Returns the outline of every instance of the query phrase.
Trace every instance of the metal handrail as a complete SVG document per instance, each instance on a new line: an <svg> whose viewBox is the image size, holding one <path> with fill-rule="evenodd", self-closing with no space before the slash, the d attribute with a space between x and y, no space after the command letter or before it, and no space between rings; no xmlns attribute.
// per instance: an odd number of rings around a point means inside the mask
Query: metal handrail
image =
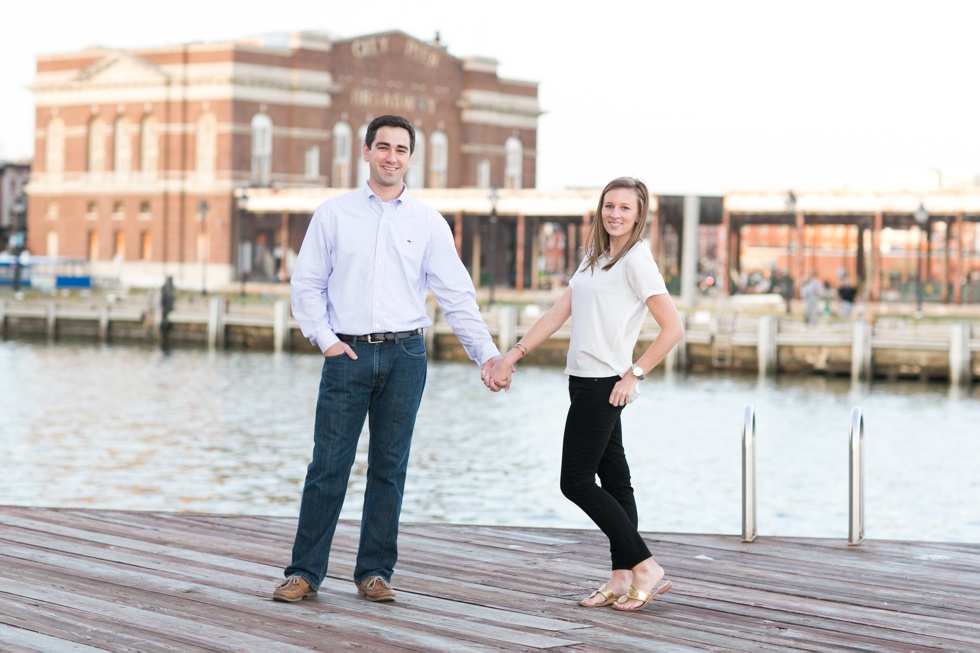
<svg viewBox="0 0 980 653"><path fill-rule="evenodd" d="M848 545L853 546L859 545L864 540L864 456L863 451L864 429L863 413L861 407L853 407L851 414L849 445L849 533Z"/></svg>
<svg viewBox="0 0 980 653"><path fill-rule="evenodd" d="M756 527L755 439L756 425L754 407L750 404L745 406L742 431L742 542L753 542L757 536Z"/></svg>

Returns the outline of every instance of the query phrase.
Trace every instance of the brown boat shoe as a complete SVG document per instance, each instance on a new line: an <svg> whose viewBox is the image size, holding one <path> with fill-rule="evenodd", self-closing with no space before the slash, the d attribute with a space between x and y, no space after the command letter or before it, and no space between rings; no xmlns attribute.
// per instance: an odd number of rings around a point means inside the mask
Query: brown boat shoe
<svg viewBox="0 0 980 653"><path fill-rule="evenodd" d="M363 596L370 601L377 602L390 602L395 600L395 593L388 581L379 576L371 576L357 583L358 594Z"/></svg>
<svg viewBox="0 0 980 653"><path fill-rule="evenodd" d="M288 602L296 602L308 597L317 596L317 591L312 589L308 582L298 575L292 575L277 584L272 596L273 600Z"/></svg>

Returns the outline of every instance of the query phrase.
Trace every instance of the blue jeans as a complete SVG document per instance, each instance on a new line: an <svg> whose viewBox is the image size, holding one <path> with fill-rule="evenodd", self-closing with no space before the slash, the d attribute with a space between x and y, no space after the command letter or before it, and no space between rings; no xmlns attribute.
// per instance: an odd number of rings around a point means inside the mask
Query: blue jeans
<svg viewBox="0 0 980 653"><path fill-rule="evenodd" d="M375 575L390 581L397 557L397 534L412 435L426 377L427 361L423 335L415 335L396 341L374 344L359 342L351 345L359 359L353 360L346 355L324 357L315 417L313 457L307 471L291 563L284 576L299 575L317 590L326 575L330 548L345 496L358 442L366 416L369 420L369 445L367 479L362 515L360 539L354 574L355 583Z"/></svg>
<svg viewBox="0 0 980 653"><path fill-rule="evenodd" d="M560 485L563 495L580 507L609 538L612 570L630 569L652 555L638 532L638 518L630 472L623 445L621 417L623 407L610 405L608 400L613 388L621 377L585 378L569 376L569 389L571 404L567 415L563 443ZM597 474L601 483L601 488L595 481Z"/></svg>

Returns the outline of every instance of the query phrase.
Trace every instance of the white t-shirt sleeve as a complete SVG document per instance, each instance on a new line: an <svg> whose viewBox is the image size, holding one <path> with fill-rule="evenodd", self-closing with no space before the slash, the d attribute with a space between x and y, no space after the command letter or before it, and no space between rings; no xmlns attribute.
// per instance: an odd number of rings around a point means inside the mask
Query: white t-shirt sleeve
<svg viewBox="0 0 980 653"><path fill-rule="evenodd" d="M649 248L640 243L634 249L623 261L626 265L626 280L630 287L638 298L645 303L648 298L655 295L664 294L668 292L663 278Z"/></svg>

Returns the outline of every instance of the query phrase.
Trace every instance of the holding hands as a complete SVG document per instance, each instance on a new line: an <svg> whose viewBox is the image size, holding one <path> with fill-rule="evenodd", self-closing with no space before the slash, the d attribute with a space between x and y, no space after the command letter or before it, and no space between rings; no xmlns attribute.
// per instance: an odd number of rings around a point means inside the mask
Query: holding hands
<svg viewBox="0 0 980 653"><path fill-rule="evenodd" d="M481 379L488 388L494 392L505 391L509 390L512 374L515 370L512 363L507 363L505 356L498 355L488 360L481 368Z"/></svg>

